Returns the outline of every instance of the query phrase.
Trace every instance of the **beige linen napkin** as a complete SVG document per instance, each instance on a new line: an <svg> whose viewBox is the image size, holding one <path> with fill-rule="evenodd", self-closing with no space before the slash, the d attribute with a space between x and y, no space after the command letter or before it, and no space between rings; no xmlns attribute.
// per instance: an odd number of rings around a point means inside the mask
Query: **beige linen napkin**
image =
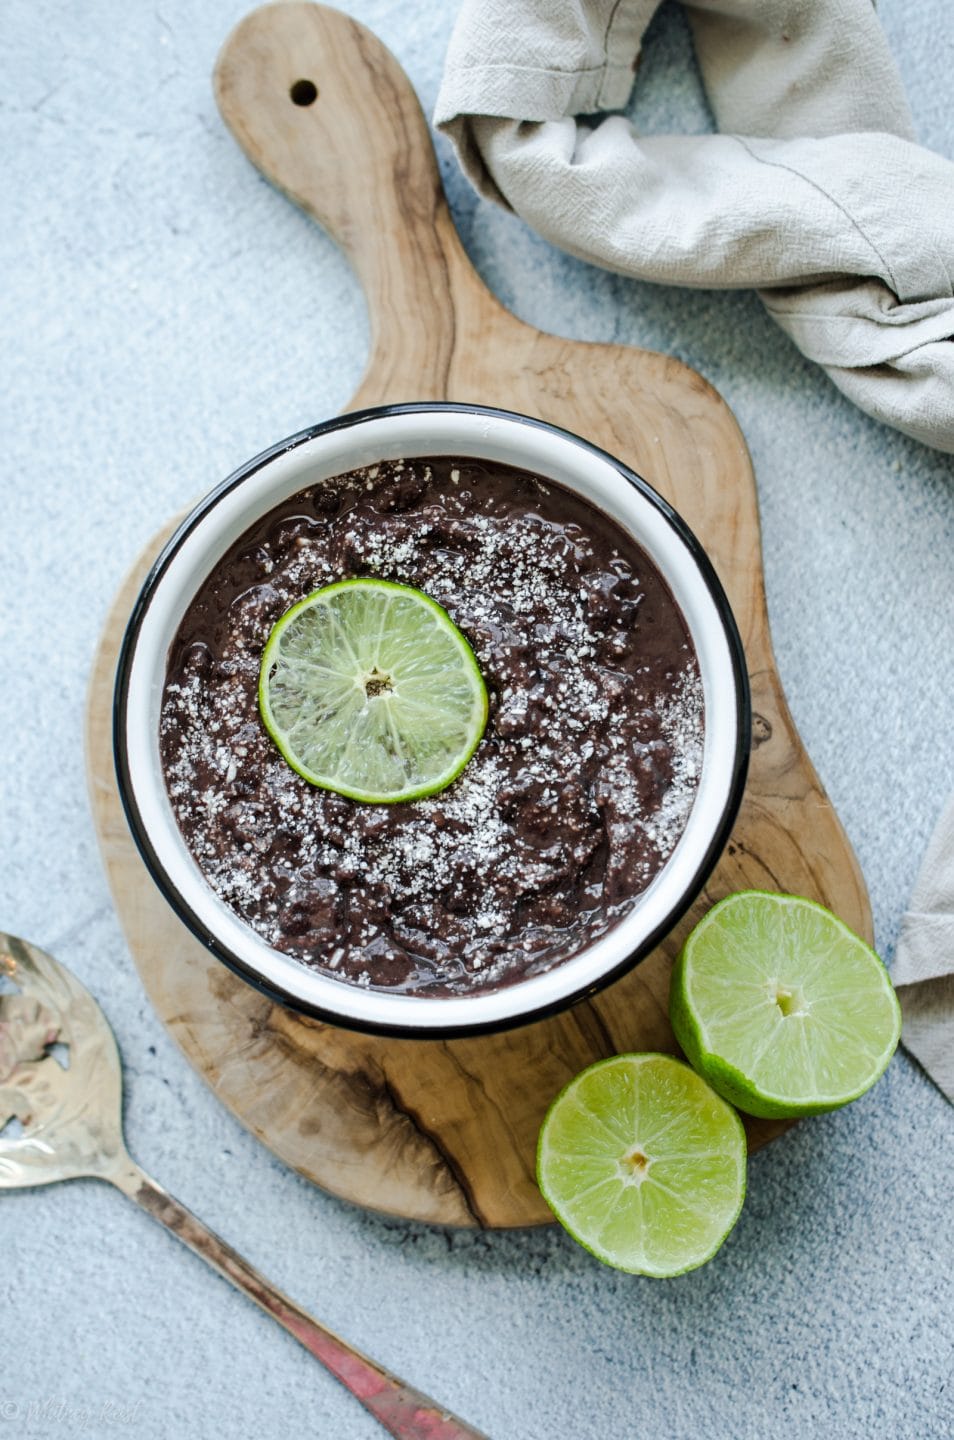
<svg viewBox="0 0 954 1440"><path fill-rule="evenodd" d="M914 143L908 107L870 0L701 0L688 11L704 83L721 135L641 137L622 115L597 116L626 106L642 36L660 0L466 0L450 44L434 121L454 142L465 171L481 192L512 208L550 241L587 260L642 279L699 287L756 288L773 318L861 409L929 445L954 454L954 164Z"/></svg>
<svg viewBox="0 0 954 1440"><path fill-rule="evenodd" d="M909 911L905 914L892 971L903 1012L903 1042L950 1101L954 1104L954 801L952 797L938 822L916 883Z"/></svg>

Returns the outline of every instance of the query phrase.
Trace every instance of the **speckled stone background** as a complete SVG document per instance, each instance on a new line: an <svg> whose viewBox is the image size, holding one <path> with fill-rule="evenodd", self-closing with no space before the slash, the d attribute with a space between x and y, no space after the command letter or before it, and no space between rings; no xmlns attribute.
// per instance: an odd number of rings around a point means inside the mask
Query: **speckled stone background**
<svg viewBox="0 0 954 1440"><path fill-rule="evenodd" d="M954 1431L952 1172L954 1113L903 1054L874 1092L846 1112L805 1124L753 1160L743 1217L717 1259L703 1270L663 1284L605 1271L556 1229L518 1234L452 1234L368 1216L326 1197L286 1170L218 1105L163 1033L145 1000L109 903L86 804L82 747L83 694L98 628L126 567L166 516L265 445L345 406L364 364L367 322L357 284L331 243L251 170L218 120L208 82L218 45L246 7L243 1L5 0L0 11L2 454L0 924L55 952L95 990L114 1025L126 1062L130 1148L172 1190L320 1317L501 1440L713 1439L942 1440ZM562 256L468 191L442 145L444 173L465 244L488 282L522 317L574 337L639 343L678 354L719 386L743 424L760 481L769 602L781 672L801 731L857 849L872 893L880 946L889 959L921 852L953 778L952 725L954 463L864 418L801 358L749 294L690 293L624 281ZM0 1436L112 1435L373 1440L379 1429L297 1346L106 1186L84 1182L0 1198ZM924 143L954 156L954 16L949 0L882 0L881 9ZM709 126L681 13L666 7L650 31L633 114L646 131ZM438 0L352 0L345 6L384 37L431 107L455 6Z"/></svg>

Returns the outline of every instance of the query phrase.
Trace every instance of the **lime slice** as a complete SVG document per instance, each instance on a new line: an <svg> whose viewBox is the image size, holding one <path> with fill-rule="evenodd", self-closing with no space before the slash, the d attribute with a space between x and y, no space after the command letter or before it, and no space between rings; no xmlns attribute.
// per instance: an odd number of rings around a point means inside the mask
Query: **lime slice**
<svg viewBox="0 0 954 1440"><path fill-rule="evenodd" d="M740 1117L685 1064L663 1054L627 1054L596 1062L571 1081L551 1105L540 1132L536 1172L543 1197L567 1231L598 1259L621 1270L657 1277L673 1276L702 1265L714 1255L737 1220L745 1194L746 1144Z"/></svg>
<svg viewBox="0 0 954 1440"><path fill-rule="evenodd" d="M317 589L283 615L271 632L262 657L258 702L266 729L288 763L310 783L362 802L388 803L418 799L443 790L461 773L481 739L488 714L487 692L471 647L443 608L417 589L378 579L354 579Z"/></svg>
<svg viewBox="0 0 954 1440"><path fill-rule="evenodd" d="M835 916L815 902L791 896L754 891L733 894L712 908L687 938L673 972L670 1011L675 1034L691 1063L721 1095L749 1114L780 1119L836 1109L866 1092L882 1074L897 1046L901 1021L899 1005L886 970L875 952Z"/></svg>

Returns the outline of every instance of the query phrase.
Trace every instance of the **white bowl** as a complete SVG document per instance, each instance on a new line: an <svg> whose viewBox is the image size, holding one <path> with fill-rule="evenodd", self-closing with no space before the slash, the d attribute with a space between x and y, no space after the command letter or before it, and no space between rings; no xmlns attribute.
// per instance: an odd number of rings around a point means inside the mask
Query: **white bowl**
<svg viewBox="0 0 954 1440"><path fill-rule="evenodd" d="M136 601L119 659L114 718L114 745L120 793L134 837L148 868L174 909L209 950L238 974L280 1002L331 1023L413 1037L438 1037L498 1029L536 1020L596 991L637 963L674 925L701 889L725 844L744 789L750 738L749 691L742 647L726 597L702 548L672 508L644 481L613 457L566 431L527 417L477 406L427 403L384 407L338 417L285 440L242 466L195 508L164 549ZM654 881L613 928L578 954L545 972L492 991L449 997L386 993L331 978L268 945L216 895L185 844L165 787L159 749L159 719L168 650L185 611L212 567L249 526L288 496L349 470L384 460L444 455L504 462L560 483L607 513L648 552L668 584L686 620L698 656L705 701L704 753L699 786L683 835Z"/></svg>

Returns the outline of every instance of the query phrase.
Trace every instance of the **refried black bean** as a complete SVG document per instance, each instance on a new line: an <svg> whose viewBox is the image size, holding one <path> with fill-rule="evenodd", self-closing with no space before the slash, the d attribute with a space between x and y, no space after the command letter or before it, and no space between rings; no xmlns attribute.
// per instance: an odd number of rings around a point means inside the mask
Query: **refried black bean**
<svg viewBox="0 0 954 1440"><path fill-rule="evenodd" d="M380 463L304 490L262 517L215 566L188 608L169 653L159 738L167 787L183 837L211 886L266 942L337 979L382 989L449 995L494 988L550 968L577 953L623 917L660 871L682 833L696 793L703 748L704 708L697 660L683 617L656 566L613 520L560 486L508 466L447 457ZM269 739L258 714L257 683L262 651L272 626L289 607L320 586L354 576L376 576L420 587L445 607L475 650L491 698L487 731L461 778L428 800L390 806L361 804L313 787L291 770Z"/></svg>

